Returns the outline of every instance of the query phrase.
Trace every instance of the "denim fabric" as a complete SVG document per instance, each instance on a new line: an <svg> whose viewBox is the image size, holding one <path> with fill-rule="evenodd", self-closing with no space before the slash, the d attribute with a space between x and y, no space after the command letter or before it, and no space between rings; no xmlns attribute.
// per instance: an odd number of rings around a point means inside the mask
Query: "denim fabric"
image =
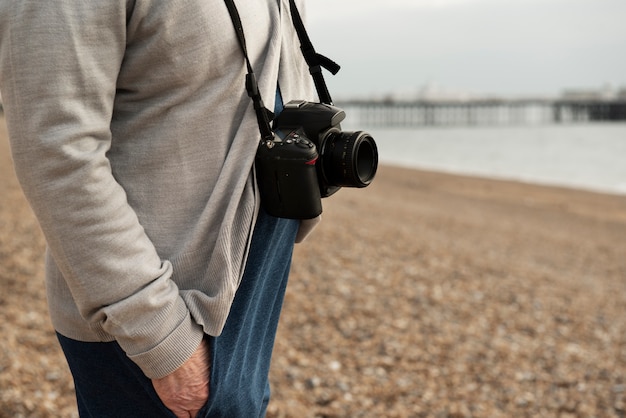
<svg viewBox="0 0 626 418"><path fill-rule="evenodd" d="M208 407L204 417L264 417L270 394L268 376L274 341L287 283L295 235L299 225L298 221L271 217L262 211L256 227L249 258L244 275L244 279L238 291L223 333L219 337L210 339L211 353L213 360L211 374L212 383Z"/></svg>
<svg viewBox="0 0 626 418"><path fill-rule="evenodd" d="M80 417L101 418L136 417L140 418L157 417L175 417L172 413L165 407L154 390L150 380L143 373L136 364L129 360L116 342L96 343L82 342L69 339L57 333L58 338L71 370L75 385L78 408Z"/></svg>
<svg viewBox="0 0 626 418"><path fill-rule="evenodd" d="M275 336L287 282L295 236L299 225L298 221L271 217L261 210L254 231L249 255L241 285L238 290L223 332L219 337L209 337L212 362L210 376L210 395L207 403L200 413L199 417L264 417L269 399L269 385L268 374ZM139 418L170 417L174 416L160 401L154 390L150 381L133 362L129 360L117 343L89 343L76 341L57 335L67 359L74 379L80 416L99 418L135 417Z"/></svg>

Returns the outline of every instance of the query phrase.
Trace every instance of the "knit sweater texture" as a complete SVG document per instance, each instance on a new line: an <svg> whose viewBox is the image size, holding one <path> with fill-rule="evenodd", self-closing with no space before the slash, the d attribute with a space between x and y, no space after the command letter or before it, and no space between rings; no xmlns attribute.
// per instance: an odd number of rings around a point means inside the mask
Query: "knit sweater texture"
<svg viewBox="0 0 626 418"><path fill-rule="evenodd" d="M245 266L247 252L259 205L253 165L260 134L251 102L245 91L245 62L224 2L220 0L120 0L67 2L62 0L3 0L0 4L0 84L16 173L47 240L46 281L51 316L55 329L67 337L82 341L116 341L150 379L171 373L190 357L205 334L220 335ZM267 108L272 108L278 84L284 99L313 99L310 79L290 17L288 0L238 0L249 53Z"/></svg>

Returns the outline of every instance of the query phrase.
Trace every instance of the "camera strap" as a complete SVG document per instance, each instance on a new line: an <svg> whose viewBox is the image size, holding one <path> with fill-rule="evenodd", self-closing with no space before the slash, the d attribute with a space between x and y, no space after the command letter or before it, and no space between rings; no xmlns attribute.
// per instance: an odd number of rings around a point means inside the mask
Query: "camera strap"
<svg viewBox="0 0 626 418"><path fill-rule="evenodd" d="M340 66L330 59L316 52L311 42L300 14L294 0L289 0L292 19L293 24L300 42L300 48L307 64L321 103L332 105L332 100L322 73L322 68L326 69L334 75L339 71ZM248 56L244 31L240 16L233 0L224 0L236 31L239 44L243 52L247 66L246 89L253 102L263 142L272 141L274 137L270 122L274 119L274 114L266 108L263 103L254 72Z"/></svg>
<svg viewBox="0 0 626 418"><path fill-rule="evenodd" d="M290 9L293 23L297 34L301 44L300 48L311 73L320 101L326 104L333 105L332 100L322 73L322 67L326 69L334 75L340 70L340 66L330 59L316 52L311 42L302 19L295 3L295 0L290 0Z"/></svg>
<svg viewBox="0 0 626 418"><path fill-rule="evenodd" d="M253 102L262 139L262 141L273 141L274 135L270 123L274 118L274 114L265 107L259 90L257 81L250 61L248 56L246 43L242 23L237 9L234 0L225 0L229 13L237 34L238 41L243 52L247 66L246 85L246 89Z"/></svg>

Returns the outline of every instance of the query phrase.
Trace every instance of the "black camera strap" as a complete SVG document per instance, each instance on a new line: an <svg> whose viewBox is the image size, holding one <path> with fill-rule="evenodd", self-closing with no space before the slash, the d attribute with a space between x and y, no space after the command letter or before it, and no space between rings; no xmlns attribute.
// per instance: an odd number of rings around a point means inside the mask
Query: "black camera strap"
<svg viewBox="0 0 626 418"><path fill-rule="evenodd" d="M274 118L274 114L265 107L259 90L257 81L250 61L248 56L246 43L242 23L237 9L234 0L225 0L229 13L237 34L238 41L243 52L247 66L246 85L246 89L253 102L261 135L263 141L273 141L274 135L270 123Z"/></svg>
<svg viewBox="0 0 626 418"><path fill-rule="evenodd" d="M332 104L332 100L322 73L322 68L326 69L334 75L339 71L340 66L330 59L316 52L311 42L294 0L290 0L290 9L293 23L301 44L300 48L307 64L321 103ZM251 63L248 56L244 32L240 16L233 0L224 0L237 34L238 41L243 52L247 66L246 89L253 102L261 135L263 141L271 141L274 137L270 122L275 115L264 106Z"/></svg>
<svg viewBox="0 0 626 418"><path fill-rule="evenodd" d="M326 69L334 75L340 70L340 66L330 59L316 52L311 42L302 19L295 3L295 0L290 0L290 9L293 23L301 45L300 47L313 79L321 103L332 105L332 100L322 73L322 67Z"/></svg>

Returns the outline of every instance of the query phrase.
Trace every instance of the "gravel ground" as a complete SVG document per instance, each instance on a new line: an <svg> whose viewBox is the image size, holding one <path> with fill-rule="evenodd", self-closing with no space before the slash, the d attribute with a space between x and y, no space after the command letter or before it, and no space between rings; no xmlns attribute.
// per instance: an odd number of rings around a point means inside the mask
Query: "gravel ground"
<svg viewBox="0 0 626 418"><path fill-rule="evenodd" d="M345 189L325 201L325 219L309 241L297 246L272 368L273 399L267 412L269 417L626 417L626 197L383 167L373 185L363 190ZM76 417L71 380L47 316L41 261L44 241L12 175L3 121L0 117L0 398L0 417Z"/></svg>

